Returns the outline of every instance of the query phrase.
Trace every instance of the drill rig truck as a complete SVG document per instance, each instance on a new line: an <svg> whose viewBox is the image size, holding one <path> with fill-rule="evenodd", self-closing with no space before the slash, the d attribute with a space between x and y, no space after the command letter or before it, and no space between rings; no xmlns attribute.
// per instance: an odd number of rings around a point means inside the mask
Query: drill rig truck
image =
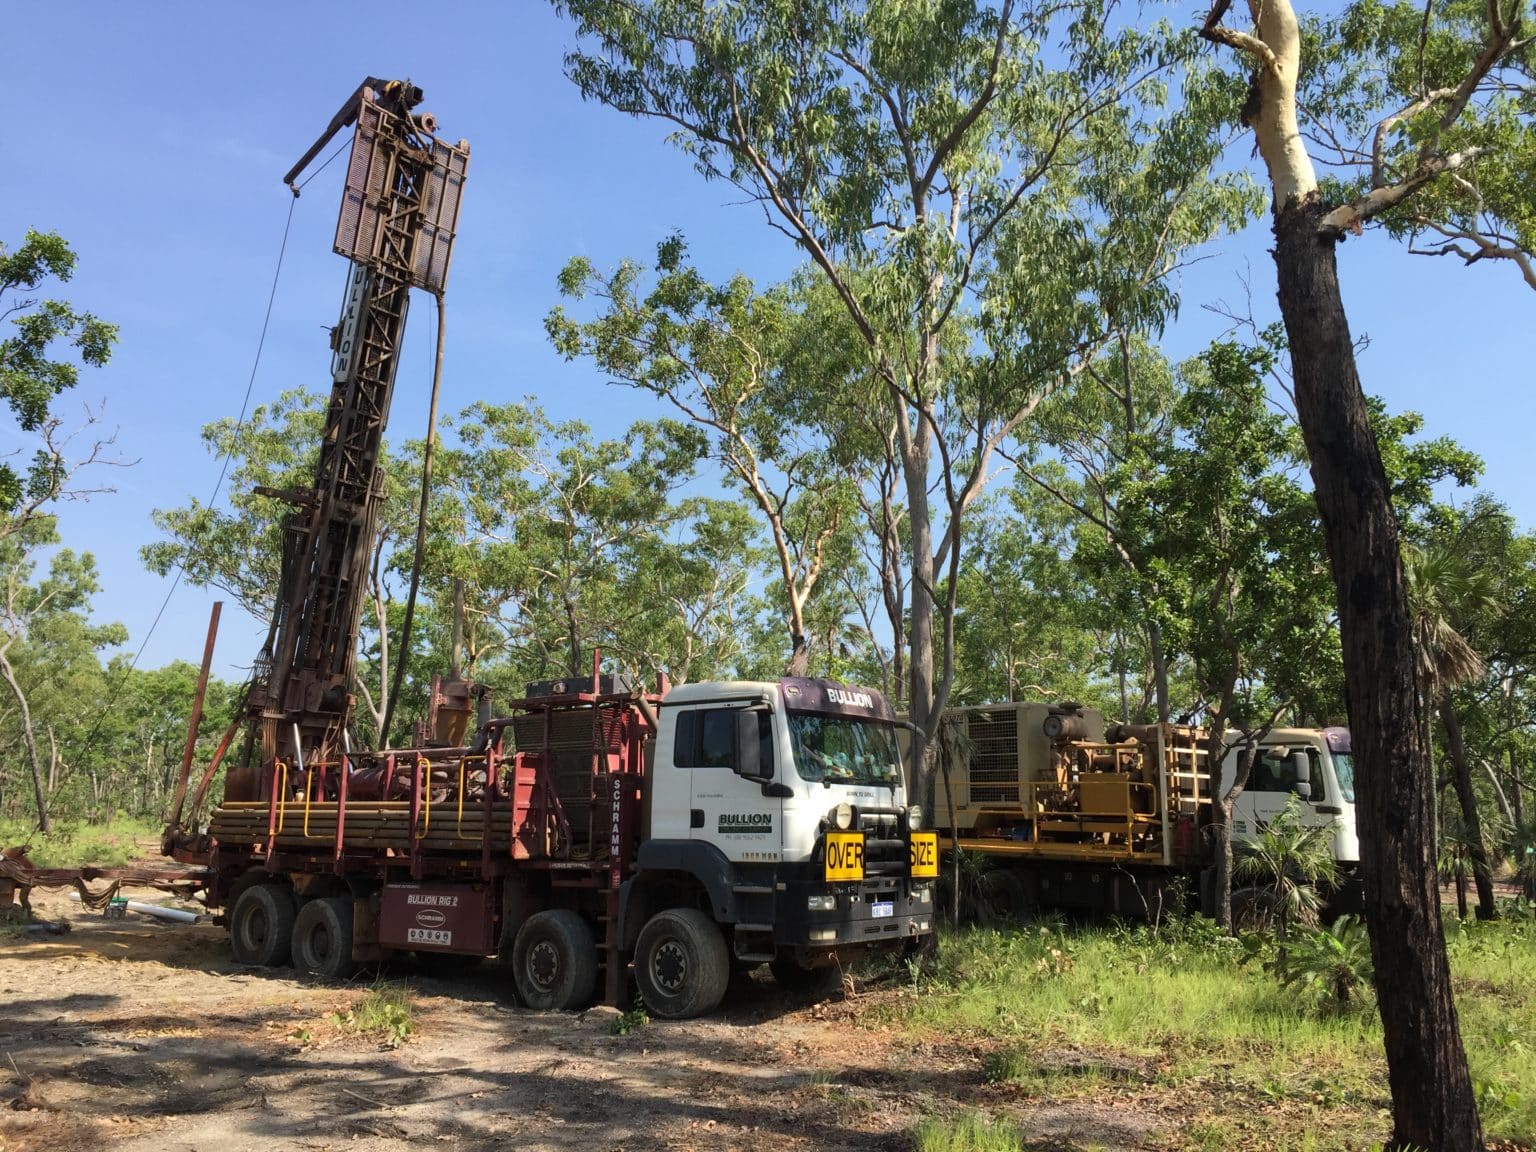
<svg viewBox="0 0 1536 1152"><path fill-rule="evenodd" d="M870 950L910 949L931 933L937 838L906 803L895 713L877 692L821 680L695 683L652 692L603 670L595 653L590 675L535 685L493 717L484 692L455 673L433 679L427 716L411 748L357 750L348 736L359 623L383 482L379 462L411 287L443 293L470 149L441 141L412 84L368 78L286 179L293 182L337 131L355 125L335 250L351 261L341 322L333 336L332 392L313 487L276 494L291 502L272 627L242 718L226 734L188 804L184 769L164 847L169 856L205 868L208 907L220 910L237 960L342 978L358 964L405 952L445 969L509 955L516 993L531 1008L576 1008L599 994L612 1005L628 1003L630 970L651 1014L675 1019L709 1012L721 1001L731 971L768 962L781 982L795 982ZM226 768L222 799L203 830L192 819L243 723L246 751Z"/></svg>
<svg viewBox="0 0 1536 1152"><path fill-rule="evenodd" d="M949 778L939 782L934 824L952 845L983 861L977 910L1000 919L1026 915L1034 908L1071 908L1137 918L1179 910L1169 901L1176 889L1198 897L1202 912L1214 914L1212 798L1233 783L1242 749L1234 737L1227 740L1221 764L1212 772L1204 729L1172 725L1106 724L1101 712L1075 705L1014 702L950 709L945 722L952 727ZM1236 853L1292 803L1304 824L1325 829L1340 876L1329 896L1330 914L1359 910L1361 894L1354 816L1353 763L1348 729L1272 728L1260 740L1245 789L1234 802L1231 834ZM1259 893L1234 893L1234 911Z"/></svg>

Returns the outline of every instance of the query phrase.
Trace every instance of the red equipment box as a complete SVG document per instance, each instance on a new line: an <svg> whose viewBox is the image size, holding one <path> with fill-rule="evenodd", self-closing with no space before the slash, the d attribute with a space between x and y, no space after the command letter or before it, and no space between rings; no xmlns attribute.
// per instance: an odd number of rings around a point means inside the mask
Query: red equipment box
<svg viewBox="0 0 1536 1152"><path fill-rule="evenodd" d="M380 943L385 947L405 950L467 953L484 956L493 952L493 910L489 885L475 884L422 883L385 884L381 892Z"/></svg>

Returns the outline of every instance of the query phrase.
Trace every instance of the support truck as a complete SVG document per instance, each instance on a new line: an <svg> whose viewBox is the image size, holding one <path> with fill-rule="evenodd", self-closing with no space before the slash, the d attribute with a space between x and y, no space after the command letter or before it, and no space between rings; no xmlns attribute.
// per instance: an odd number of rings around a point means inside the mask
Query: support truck
<svg viewBox="0 0 1536 1152"><path fill-rule="evenodd" d="M1149 917L1168 907L1172 884L1199 895L1202 911L1212 912L1214 888L1212 806L1215 786L1204 729L1171 725L1106 724L1101 712L1074 704L1009 703L950 709L949 768L938 783L934 822L947 849L952 841L989 864L981 876L983 911L1004 918L1042 907L1075 908L1132 917ZM1333 913L1358 910L1360 893L1349 733L1344 729L1276 729L1263 736L1245 790L1234 803L1232 835L1237 851L1294 799L1306 824L1325 827L1341 878L1329 901ZM1216 778L1225 790L1234 778L1241 748L1230 739Z"/></svg>

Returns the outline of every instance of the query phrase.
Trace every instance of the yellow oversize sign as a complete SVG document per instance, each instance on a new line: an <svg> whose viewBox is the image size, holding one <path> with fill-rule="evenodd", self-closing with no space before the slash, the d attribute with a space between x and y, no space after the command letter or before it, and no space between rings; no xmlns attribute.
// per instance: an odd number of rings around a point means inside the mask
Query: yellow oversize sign
<svg viewBox="0 0 1536 1152"><path fill-rule="evenodd" d="M910 874L911 878L932 878L938 876L937 834L932 832L916 832L911 834L909 850L909 860Z"/></svg>
<svg viewBox="0 0 1536 1152"><path fill-rule="evenodd" d="M865 843L863 833L829 832L826 837L825 877L826 881L858 881L864 878Z"/></svg>

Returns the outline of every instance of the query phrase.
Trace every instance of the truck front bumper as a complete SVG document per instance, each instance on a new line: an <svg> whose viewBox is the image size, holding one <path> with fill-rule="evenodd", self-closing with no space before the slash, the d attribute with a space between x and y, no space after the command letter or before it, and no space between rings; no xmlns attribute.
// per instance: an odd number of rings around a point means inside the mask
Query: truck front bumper
<svg viewBox="0 0 1536 1152"><path fill-rule="evenodd" d="M776 947L819 952L844 952L854 948L892 946L932 934L934 927L933 882L875 877L856 882L830 883L820 879L788 879L778 894L774 934Z"/></svg>

